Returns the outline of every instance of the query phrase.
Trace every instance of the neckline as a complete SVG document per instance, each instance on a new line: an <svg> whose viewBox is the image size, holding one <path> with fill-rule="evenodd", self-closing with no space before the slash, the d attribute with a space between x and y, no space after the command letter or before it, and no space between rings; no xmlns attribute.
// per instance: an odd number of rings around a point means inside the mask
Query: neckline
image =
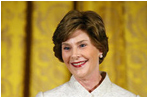
<svg viewBox="0 0 148 98"><path fill-rule="evenodd" d="M103 71L100 71L100 73L103 79L102 80L99 86L98 86L91 92L90 92L83 87L74 77L72 74L71 78L69 82L70 84L70 86L73 90L77 92L77 95L79 92L80 96L82 94L86 94L85 95L83 95L81 96L86 96L87 93L88 95L92 95L91 94L98 96L103 95L107 90L110 86L111 84L111 82L109 78L107 73Z"/></svg>

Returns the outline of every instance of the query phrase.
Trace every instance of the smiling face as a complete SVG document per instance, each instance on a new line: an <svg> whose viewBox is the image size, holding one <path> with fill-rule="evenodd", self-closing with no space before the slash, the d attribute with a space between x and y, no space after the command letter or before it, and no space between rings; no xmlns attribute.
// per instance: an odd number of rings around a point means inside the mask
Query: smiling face
<svg viewBox="0 0 148 98"><path fill-rule="evenodd" d="M103 54L92 44L91 40L87 34L87 33L81 30L77 30L75 31L74 31L72 35L64 42L62 42L62 57L64 62L69 70L75 77L80 78L86 77L89 76L94 76L94 75L99 73L99 55Z"/></svg>

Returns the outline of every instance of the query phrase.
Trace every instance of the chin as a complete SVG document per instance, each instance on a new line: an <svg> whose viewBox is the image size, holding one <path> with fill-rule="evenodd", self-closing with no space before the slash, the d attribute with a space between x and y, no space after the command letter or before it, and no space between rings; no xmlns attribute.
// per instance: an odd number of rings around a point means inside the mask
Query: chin
<svg viewBox="0 0 148 98"><path fill-rule="evenodd" d="M73 75L78 78L83 78L87 76L87 74L86 73L78 72L74 72Z"/></svg>

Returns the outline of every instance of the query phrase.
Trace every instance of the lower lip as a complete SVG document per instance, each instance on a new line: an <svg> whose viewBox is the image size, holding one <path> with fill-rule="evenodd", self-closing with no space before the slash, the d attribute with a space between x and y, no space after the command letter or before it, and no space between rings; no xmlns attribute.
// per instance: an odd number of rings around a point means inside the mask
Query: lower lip
<svg viewBox="0 0 148 98"><path fill-rule="evenodd" d="M82 64L80 65L76 65L70 64L76 68L79 68L83 66L87 61Z"/></svg>

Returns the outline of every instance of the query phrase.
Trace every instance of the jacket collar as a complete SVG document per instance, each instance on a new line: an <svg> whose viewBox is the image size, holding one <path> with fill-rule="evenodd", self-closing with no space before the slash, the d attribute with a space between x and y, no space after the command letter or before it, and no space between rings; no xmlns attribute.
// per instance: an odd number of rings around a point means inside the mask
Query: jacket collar
<svg viewBox="0 0 148 98"><path fill-rule="evenodd" d="M107 73L105 72L101 72L100 70L100 73L104 79L98 87L90 93L91 92L89 92L75 79L73 75L72 74L71 78L69 82L69 86L73 89L74 93L75 94L83 96L81 97L86 96L91 96L89 97L95 96L93 97L98 96L103 96L111 86L112 83L111 82L109 78Z"/></svg>

